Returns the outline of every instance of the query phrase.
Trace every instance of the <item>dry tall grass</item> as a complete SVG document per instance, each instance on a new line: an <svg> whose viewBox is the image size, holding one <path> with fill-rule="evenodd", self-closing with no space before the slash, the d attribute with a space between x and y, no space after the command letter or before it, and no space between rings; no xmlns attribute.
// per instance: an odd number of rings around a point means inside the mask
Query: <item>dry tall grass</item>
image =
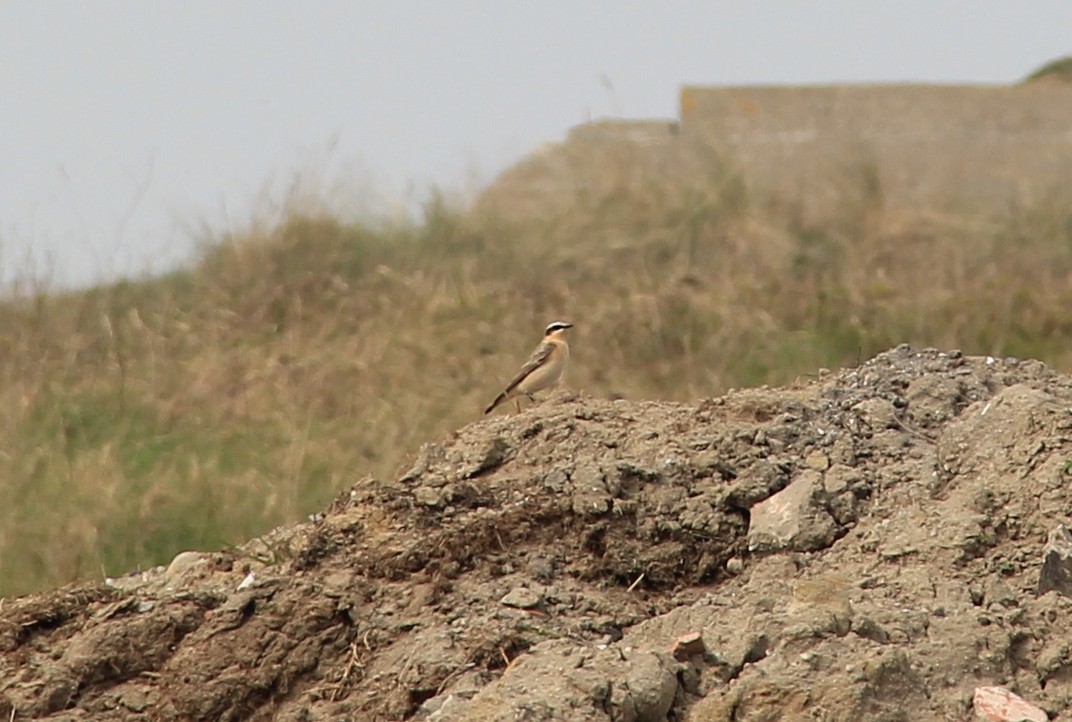
<svg viewBox="0 0 1072 722"><path fill-rule="evenodd" d="M680 400L717 394L732 386L787 382L825 367L847 366L900 342L990 354L1039 357L1063 369L1072 367L1072 205L1053 204L1017 212L1004 226L981 225L968 217L891 217L882 211L880 192L866 184L846 196L844 217L821 227L805 227L788 212L752 208L738 183L722 183L691 191L633 190L553 219L520 227L454 212L433 199L421 224L374 228L311 215L295 215L273 229L220 240L193 270L76 293L37 294L4 304L0 326L0 594L16 594L75 579L165 562L182 548L218 548L317 510L338 491L368 475L391 476L419 444L476 419L552 318L576 322L569 386L593 395Z"/></svg>

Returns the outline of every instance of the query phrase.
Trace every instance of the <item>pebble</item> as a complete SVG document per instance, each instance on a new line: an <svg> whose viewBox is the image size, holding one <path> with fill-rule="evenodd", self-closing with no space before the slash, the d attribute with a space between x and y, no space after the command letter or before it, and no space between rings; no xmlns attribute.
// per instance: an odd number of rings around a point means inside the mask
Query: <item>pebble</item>
<svg viewBox="0 0 1072 722"><path fill-rule="evenodd" d="M675 638L671 646L671 652L675 659L679 661L686 661L696 655L701 655L705 653L706 647L701 633L695 631L682 634Z"/></svg>
<svg viewBox="0 0 1072 722"><path fill-rule="evenodd" d="M827 470L830 466L830 459L825 453L817 451L815 452L809 453L805 459L805 465L812 469L822 472Z"/></svg>
<svg viewBox="0 0 1072 722"><path fill-rule="evenodd" d="M1005 687L995 686L979 687L974 690L973 705L977 718L989 722L1048 722L1048 716L1043 710L1029 703Z"/></svg>
<svg viewBox="0 0 1072 722"><path fill-rule="evenodd" d="M174 578L183 574L184 572L193 567L201 560L203 554L193 551L183 551L176 555L169 564L164 574L165 578L170 581Z"/></svg>
<svg viewBox="0 0 1072 722"><path fill-rule="evenodd" d="M543 600L541 595L537 592L524 587L516 587L500 599L500 603L504 605L520 609L532 609L540 606Z"/></svg>

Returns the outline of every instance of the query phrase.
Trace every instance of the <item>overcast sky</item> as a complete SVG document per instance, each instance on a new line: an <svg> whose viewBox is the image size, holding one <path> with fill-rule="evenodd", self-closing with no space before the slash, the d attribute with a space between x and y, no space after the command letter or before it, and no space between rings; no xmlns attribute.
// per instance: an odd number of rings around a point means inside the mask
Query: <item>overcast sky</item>
<svg viewBox="0 0 1072 722"><path fill-rule="evenodd" d="M675 117L681 84L880 82L1004 83L1017 81L1044 62L1072 52L1072 1L902 0L769 0L662 2L547 0L531 3L485 0L385 0L381 2L19 0L0 3L0 279L30 271L62 286L163 269L188 258L204 228L213 234L245 228L255 218L270 219L297 178L332 207L349 213L389 214L421 198L432 184L469 194L542 142L561 139L571 126L598 117Z"/></svg>

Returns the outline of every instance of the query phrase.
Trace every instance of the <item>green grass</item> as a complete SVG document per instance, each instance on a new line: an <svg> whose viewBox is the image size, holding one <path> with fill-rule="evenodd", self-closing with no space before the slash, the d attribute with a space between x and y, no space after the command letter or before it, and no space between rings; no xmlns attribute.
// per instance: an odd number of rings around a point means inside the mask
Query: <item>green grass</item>
<svg viewBox="0 0 1072 722"><path fill-rule="evenodd" d="M320 509L339 491L371 475L390 479L422 443L481 418L481 410L530 350L547 322L560 317L576 322L569 385L592 395L685 400L719 394L728 388L789 382L824 368L852 365L901 342L988 354L1038 357L1062 369L1072 368L1072 203L1060 198L1016 211L1001 225L966 217L902 217L885 212L875 174L863 165L849 173L844 216L823 226L804 226L792 213L753 206L739 177L710 178L708 188L628 188L525 226L456 212L438 196L427 202L421 223L345 223L325 215L295 214L277 226L217 239L188 271L75 293L35 293L6 303L0 316L0 558L0 596L21 593L81 578L115 574L167 561L181 549L219 549Z"/></svg>
<svg viewBox="0 0 1072 722"><path fill-rule="evenodd" d="M1048 62L1025 78L1026 82L1034 81L1045 78L1054 79L1064 82L1068 82L1072 77L1072 56L1065 56Z"/></svg>

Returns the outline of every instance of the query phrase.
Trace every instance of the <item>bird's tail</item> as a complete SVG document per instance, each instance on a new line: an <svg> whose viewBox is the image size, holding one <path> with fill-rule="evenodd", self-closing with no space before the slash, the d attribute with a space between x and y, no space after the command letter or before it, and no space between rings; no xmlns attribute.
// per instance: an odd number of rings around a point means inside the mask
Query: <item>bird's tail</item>
<svg viewBox="0 0 1072 722"><path fill-rule="evenodd" d="M493 411L496 407L507 399L507 393L502 391L496 398L484 411L485 416L486 415Z"/></svg>

